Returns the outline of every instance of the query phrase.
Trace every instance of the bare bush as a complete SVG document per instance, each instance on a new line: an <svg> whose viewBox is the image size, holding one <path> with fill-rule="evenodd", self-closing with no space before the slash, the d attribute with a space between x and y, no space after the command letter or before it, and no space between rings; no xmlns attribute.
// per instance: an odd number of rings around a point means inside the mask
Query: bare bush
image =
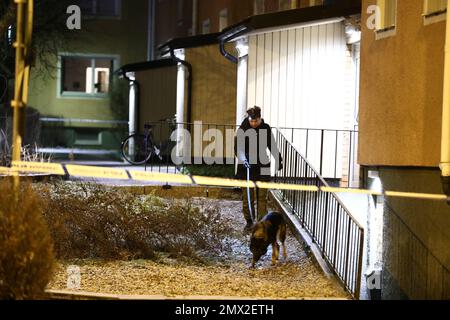
<svg viewBox="0 0 450 320"><path fill-rule="evenodd" d="M218 208L193 206L189 200L177 201L166 201L152 195L146 196L136 196L131 193L101 186L81 183L64 183L60 182L50 186L41 193L47 198L48 205L45 212L45 216L55 243L55 252L58 258L69 259L80 258L127 259L153 258L156 251L169 253L176 256L200 257L203 251L218 252L226 249L226 239L231 233L231 227L221 218Z"/></svg>
<svg viewBox="0 0 450 320"><path fill-rule="evenodd" d="M0 299L33 299L41 296L51 277L53 262L52 244L46 223L42 215L45 204L39 196L34 192L29 183L21 183L19 194L15 194L11 179L3 178L0 182Z"/></svg>

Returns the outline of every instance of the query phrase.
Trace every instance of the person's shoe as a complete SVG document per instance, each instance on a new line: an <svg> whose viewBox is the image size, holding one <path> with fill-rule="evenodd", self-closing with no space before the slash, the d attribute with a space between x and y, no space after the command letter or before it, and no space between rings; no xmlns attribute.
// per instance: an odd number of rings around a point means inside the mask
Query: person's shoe
<svg viewBox="0 0 450 320"><path fill-rule="evenodd" d="M250 233L252 229L253 225L253 222L251 220L247 220L246 226L244 228L244 233Z"/></svg>

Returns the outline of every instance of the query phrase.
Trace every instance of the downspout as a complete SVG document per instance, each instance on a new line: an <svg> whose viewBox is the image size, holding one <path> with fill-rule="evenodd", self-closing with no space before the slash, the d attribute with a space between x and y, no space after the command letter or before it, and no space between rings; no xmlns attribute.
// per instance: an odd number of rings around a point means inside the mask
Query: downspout
<svg viewBox="0 0 450 320"><path fill-rule="evenodd" d="M225 41L222 39L221 38L219 46L221 54L227 59L235 64L238 64L238 58L227 52L225 48Z"/></svg>
<svg viewBox="0 0 450 320"><path fill-rule="evenodd" d="M187 123L191 123L191 119L192 101L192 83L193 79L192 70L192 65L186 61L179 58L175 55L174 50L171 46L170 51L170 55L173 61L174 61L181 64L188 69L188 77L187 82L188 80L188 85L187 112Z"/></svg>
<svg viewBox="0 0 450 320"><path fill-rule="evenodd" d="M130 84L130 88L134 88L134 99L132 108L130 103L129 114L129 135L138 132L138 128L137 128L139 120L138 112L140 103L140 85L138 81L134 79L134 80L127 76L125 71L124 73L123 71L122 75L129 83ZM131 96L130 99L131 101Z"/></svg>
<svg viewBox="0 0 450 320"><path fill-rule="evenodd" d="M450 17L447 10L446 28L445 49L444 72L443 97L442 127L441 144L441 162L440 160L441 177L444 191L446 195L450 196L450 21ZM450 5L450 0L449 0L447 5Z"/></svg>
<svg viewBox="0 0 450 320"><path fill-rule="evenodd" d="M193 0L193 4L192 19L192 34L193 36L197 35L197 31L198 15L198 0Z"/></svg>

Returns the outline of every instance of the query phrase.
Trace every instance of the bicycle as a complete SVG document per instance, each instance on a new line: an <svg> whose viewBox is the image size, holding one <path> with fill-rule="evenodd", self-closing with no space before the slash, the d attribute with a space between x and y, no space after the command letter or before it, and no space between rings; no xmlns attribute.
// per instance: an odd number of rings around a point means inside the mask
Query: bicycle
<svg viewBox="0 0 450 320"><path fill-rule="evenodd" d="M128 162L134 165L140 165L145 164L155 155L160 160L162 160L160 149L156 147L153 141L153 135L152 130L153 126L149 124L144 125L145 134L136 133L131 135L125 139L122 143L121 149L123 158Z"/></svg>

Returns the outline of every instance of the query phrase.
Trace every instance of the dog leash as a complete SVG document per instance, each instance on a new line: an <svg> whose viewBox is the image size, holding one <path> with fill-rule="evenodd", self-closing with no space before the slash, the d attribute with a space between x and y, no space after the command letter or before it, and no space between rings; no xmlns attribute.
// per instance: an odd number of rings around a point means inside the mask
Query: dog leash
<svg viewBox="0 0 450 320"><path fill-rule="evenodd" d="M253 215L252 204L251 206L250 189L250 167L247 167L247 194L249 210L250 216L253 224L254 222L255 224L255 219Z"/></svg>

